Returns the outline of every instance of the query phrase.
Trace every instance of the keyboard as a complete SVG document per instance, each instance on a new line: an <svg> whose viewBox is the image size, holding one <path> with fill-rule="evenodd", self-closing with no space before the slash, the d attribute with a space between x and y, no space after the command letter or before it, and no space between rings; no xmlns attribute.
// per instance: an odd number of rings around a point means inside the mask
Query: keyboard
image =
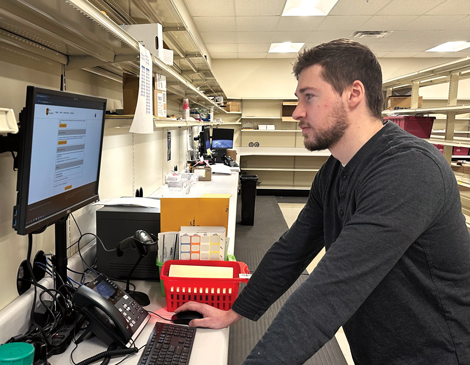
<svg viewBox="0 0 470 365"><path fill-rule="evenodd" d="M184 326L166 323L157 322L154 327L147 343L139 361L139 365L186 365L188 364L194 340L196 329Z"/></svg>

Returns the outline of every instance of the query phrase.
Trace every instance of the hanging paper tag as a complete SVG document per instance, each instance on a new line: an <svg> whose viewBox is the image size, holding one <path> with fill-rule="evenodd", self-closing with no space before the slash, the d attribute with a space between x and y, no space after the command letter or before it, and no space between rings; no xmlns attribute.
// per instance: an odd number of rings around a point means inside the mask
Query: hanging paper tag
<svg viewBox="0 0 470 365"><path fill-rule="evenodd" d="M145 134L153 133L153 117L152 72L152 59L150 53L143 45L139 43L140 53L140 66L139 89L135 115L129 132Z"/></svg>

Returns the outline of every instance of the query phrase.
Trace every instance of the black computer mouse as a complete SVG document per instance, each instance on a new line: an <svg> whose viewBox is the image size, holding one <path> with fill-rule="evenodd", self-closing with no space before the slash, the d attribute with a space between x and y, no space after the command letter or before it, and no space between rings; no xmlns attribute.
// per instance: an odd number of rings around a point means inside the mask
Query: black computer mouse
<svg viewBox="0 0 470 365"><path fill-rule="evenodd" d="M204 317L201 313L194 311L183 311L173 315L171 319L173 323L178 324L189 325L189 322L194 319L200 319Z"/></svg>

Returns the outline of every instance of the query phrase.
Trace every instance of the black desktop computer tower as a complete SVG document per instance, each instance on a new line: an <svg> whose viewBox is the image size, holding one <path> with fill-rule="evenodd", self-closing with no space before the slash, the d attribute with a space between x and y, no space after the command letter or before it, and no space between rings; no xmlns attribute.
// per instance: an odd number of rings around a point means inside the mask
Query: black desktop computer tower
<svg viewBox="0 0 470 365"><path fill-rule="evenodd" d="M157 236L160 231L160 212L154 208L132 207L104 207L96 211L96 223L97 235L103 243L107 250L111 250L115 249L119 243L126 238L134 235L135 232L140 229ZM138 250L130 249L124 251L122 256L118 257L116 251L110 252L105 251L100 242L97 242L97 267L99 271L112 278L127 279L128 275L140 256ZM133 272L131 279L152 280L159 280L159 275L157 261L157 252L155 251L145 256Z"/></svg>

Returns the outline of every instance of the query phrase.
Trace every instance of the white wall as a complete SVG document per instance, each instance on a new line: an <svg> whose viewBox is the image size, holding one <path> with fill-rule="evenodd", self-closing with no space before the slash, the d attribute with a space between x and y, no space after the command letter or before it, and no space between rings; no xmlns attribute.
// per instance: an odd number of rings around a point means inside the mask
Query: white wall
<svg viewBox="0 0 470 365"><path fill-rule="evenodd" d="M187 132L185 128L157 129L151 135L134 135L128 132L128 128L115 128L126 124L130 124L130 120L120 121L106 121L99 189L100 199L105 199L126 196L133 196L136 189L142 187L146 195L150 194L163 184L163 176L176 165L179 169L183 168L186 160L186 144ZM0 284L2 291L0 298L0 310L17 297L16 280L19 265L27 257L27 236L18 236L12 228L12 213L16 200L16 173L13 169L13 159L9 153L2 153L0 158ZM0 50L0 107L13 108L17 117L25 102L26 85L32 85L55 89L59 89L62 66L34 55L25 55L9 52L4 52ZM120 100L122 96L121 84L84 71L66 71L67 91ZM82 232L95 232L95 211L100 206L88 206L74 213ZM54 227L49 227L43 234L34 235L32 258L39 249L49 254L54 251ZM73 221L69 220L69 244L76 241L79 236ZM171 132L172 160L167 162L167 131ZM173 109L178 109L179 105L169 105ZM91 238L86 238L83 242L88 242Z"/></svg>
<svg viewBox="0 0 470 365"><path fill-rule="evenodd" d="M296 86L296 80L292 73L292 69L295 59L242 59L236 60L212 59L213 71L228 98L293 98ZM385 58L380 60L384 81L401 76L426 68L453 61L453 59L425 58L415 59L397 59ZM420 95L426 98L447 98L448 84L444 84L420 89ZM466 99L470 98L470 80L462 80L459 85L459 98Z"/></svg>

